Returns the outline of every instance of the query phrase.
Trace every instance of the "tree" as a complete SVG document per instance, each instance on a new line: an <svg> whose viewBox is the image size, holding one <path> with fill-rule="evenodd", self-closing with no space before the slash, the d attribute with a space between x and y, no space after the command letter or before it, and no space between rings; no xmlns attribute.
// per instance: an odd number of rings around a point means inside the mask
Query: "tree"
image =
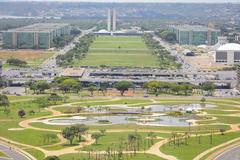
<svg viewBox="0 0 240 160"><path fill-rule="evenodd" d="M6 111L8 106L9 106L9 100L7 96L5 95L0 94L0 106L3 107L4 107L4 111Z"/></svg>
<svg viewBox="0 0 240 160"><path fill-rule="evenodd" d="M206 82L202 84L202 90L208 92L209 95L213 95L213 91L215 90L216 86L211 82Z"/></svg>
<svg viewBox="0 0 240 160"><path fill-rule="evenodd" d="M34 115L35 113L35 111L34 110L30 110L29 113L29 115Z"/></svg>
<svg viewBox="0 0 240 160"><path fill-rule="evenodd" d="M78 137L79 141L80 143L81 141L81 139L82 135L83 135L87 132L88 128L87 126L83 124L81 124L74 126L75 128L75 135Z"/></svg>
<svg viewBox="0 0 240 160"><path fill-rule="evenodd" d="M26 115L25 111L22 109L18 111L18 116L22 118Z"/></svg>
<svg viewBox="0 0 240 160"><path fill-rule="evenodd" d="M148 82L145 86L148 90L152 91L157 97L159 93L158 94L159 84L157 81L150 81L152 82Z"/></svg>
<svg viewBox="0 0 240 160"><path fill-rule="evenodd" d="M63 137L69 140L71 146L73 144L73 140L75 135L76 130L75 132L75 128L71 127L67 127L63 129L62 133Z"/></svg>
<svg viewBox="0 0 240 160"><path fill-rule="evenodd" d="M107 84L101 84L98 90L98 91L102 92L103 95L105 95L107 91L107 86L108 88Z"/></svg>
<svg viewBox="0 0 240 160"><path fill-rule="evenodd" d="M178 95L180 90L181 90L180 86L178 84L174 83L171 85L171 90L173 93Z"/></svg>
<svg viewBox="0 0 240 160"><path fill-rule="evenodd" d="M93 84L91 84L88 88L89 93L90 91L91 96L93 96L95 89L96 91L96 86Z"/></svg>
<svg viewBox="0 0 240 160"><path fill-rule="evenodd" d="M79 87L79 81L77 79L69 78L64 80L58 85L60 90L64 91L64 93L66 93L70 91L71 90L75 90L76 88L77 87ZM76 89L80 89L78 88Z"/></svg>
<svg viewBox="0 0 240 160"><path fill-rule="evenodd" d="M6 63L10 64L8 65L18 66L23 67L21 66L26 66L27 64L27 62L16 58L11 58L7 60Z"/></svg>
<svg viewBox="0 0 240 160"><path fill-rule="evenodd" d="M184 92L185 96L187 96L189 92L192 92L193 86L190 84L182 84L182 88Z"/></svg>
<svg viewBox="0 0 240 160"><path fill-rule="evenodd" d="M45 90L50 89L50 85L46 82L48 81L41 80L39 81L37 81L32 84L30 88L32 90L34 90L34 92L38 91L40 93L44 93Z"/></svg>
<svg viewBox="0 0 240 160"><path fill-rule="evenodd" d="M105 136L106 129L101 129L99 130L103 137L104 136Z"/></svg>
<svg viewBox="0 0 240 160"><path fill-rule="evenodd" d="M49 156L44 159L45 160L59 160L61 159L56 156Z"/></svg>
<svg viewBox="0 0 240 160"><path fill-rule="evenodd" d="M94 139L95 139L95 143L97 146L99 138L103 135L100 133L94 133L90 136Z"/></svg>
<svg viewBox="0 0 240 160"><path fill-rule="evenodd" d="M202 102L200 103L205 103L206 101L205 97L202 97L200 101Z"/></svg>
<svg viewBox="0 0 240 160"><path fill-rule="evenodd" d="M133 84L132 82L124 81L120 81L122 82L117 82L114 86L116 89L120 91L121 95L122 96L123 96L125 91L129 91L127 90L134 85Z"/></svg>
<svg viewBox="0 0 240 160"><path fill-rule="evenodd" d="M34 98L33 103L39 104L38 105L39 111L40 113L40 109L43 108L44 108L50 105L49 101L47 97L39 97L35 99Z"/></svg>
<svg viewBox="0 0 240 160"><path fill-rule="evenodd" d="M157 31L154 33L163 39L170 42L175 42L176 40L176 34L171 31L168 29L162 29Z"/></svg>
<svg viewBox="0 0 240 160"><path fill-rule="evenodd" d="M224 132L227 130L223 129L218 130L221 132L221 135L224 135Z"/></svg>
<svg viewBox="0 0 240 160"><path fill-rule="evenodd" d="M48 100L54 102L55 105L56 103L63 100L63 97L62 97L55 93L52 93L48 98Z"/></svg>
<svg viewBox="0 0 240 160"><path fill-rule="evenodd" d="M4 81L2 77L0 77L0 88L4 86L5 85Z"/></svg>
<svg viewBox="0 0 240 160"><path fill-rule="evenodd" d="M55 140L57 138L55 134L49 133L47 133L43 135L43 141L44 143L48 143L52 141L50 140Z"/></svg>

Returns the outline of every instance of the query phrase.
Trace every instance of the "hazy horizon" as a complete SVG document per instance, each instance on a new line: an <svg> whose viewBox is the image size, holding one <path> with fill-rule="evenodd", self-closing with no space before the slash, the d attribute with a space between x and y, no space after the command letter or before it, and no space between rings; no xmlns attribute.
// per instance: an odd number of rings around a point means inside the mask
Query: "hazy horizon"
<svg viewBox="0 0 240 160"><path fill-rule="evenodd" d="M25 2L23 1L29 2L34 1L43 2L43 1L47 2L51 2L55 1L60 2L100 2L113 3L111 2L118 3L142 3L140 2L149 3L240 3L240 1L238 0L197 0L199 1L193 0L0 0L0 2L18 2L20 1Z"/></svg>

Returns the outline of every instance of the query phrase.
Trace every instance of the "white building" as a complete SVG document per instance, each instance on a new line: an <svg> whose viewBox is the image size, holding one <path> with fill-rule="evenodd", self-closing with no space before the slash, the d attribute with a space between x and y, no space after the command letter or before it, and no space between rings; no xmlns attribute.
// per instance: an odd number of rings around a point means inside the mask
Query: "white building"
<svg viewBox="0 0 240 160"><path fill-rule="evenodd" d="M114 9L108 9L107 25L107 28L109 32L115 32L116 30L116 10Z"/></svg>
<svg viewBox="0 0 240 160"><path fill-rule="evenodd" d="M240 62L240 44L234 43L228 43L226 44L225 44L219 47L216 51L215 55L214 59L215 57L215 62L229 64L227 65L232 65L236 63Z"/></svg>

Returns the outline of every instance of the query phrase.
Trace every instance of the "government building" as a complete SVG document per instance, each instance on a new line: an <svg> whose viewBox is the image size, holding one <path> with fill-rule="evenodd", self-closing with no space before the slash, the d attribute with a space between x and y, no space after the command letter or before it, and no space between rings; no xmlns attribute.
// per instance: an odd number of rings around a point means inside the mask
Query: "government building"
<svg viewBox="0 0 240 160"><path fill-rule="evenodd" d="M10 49L48 49L52 47L53 45L53 40L54 38L70 34L70 26L69 24L57 23L37 23L35 24L19 28L8 30L3 32L3 48Z"/></svg>
<svg viewBox="0 0 240 160"><path fill-rule="evenodd" d="M176 34L176 38L177 42L181 45L214 45L218 42L217 41L220 31L216 29L209 27L198 25L172 25L174 26L169 26L169 29Z"/></svg>

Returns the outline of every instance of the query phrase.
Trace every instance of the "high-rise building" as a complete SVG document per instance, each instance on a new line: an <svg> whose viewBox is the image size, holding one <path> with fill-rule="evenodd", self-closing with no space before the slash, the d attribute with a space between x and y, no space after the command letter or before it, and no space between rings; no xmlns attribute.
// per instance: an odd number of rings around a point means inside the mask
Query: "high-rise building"
<svg viewBox="0 0 240 160"><path fill-rule="evenodd" d="M112 8L110 9L108 9L107 25L107 28L109 32L115 32L116 30L116 9Z"/></svg>

